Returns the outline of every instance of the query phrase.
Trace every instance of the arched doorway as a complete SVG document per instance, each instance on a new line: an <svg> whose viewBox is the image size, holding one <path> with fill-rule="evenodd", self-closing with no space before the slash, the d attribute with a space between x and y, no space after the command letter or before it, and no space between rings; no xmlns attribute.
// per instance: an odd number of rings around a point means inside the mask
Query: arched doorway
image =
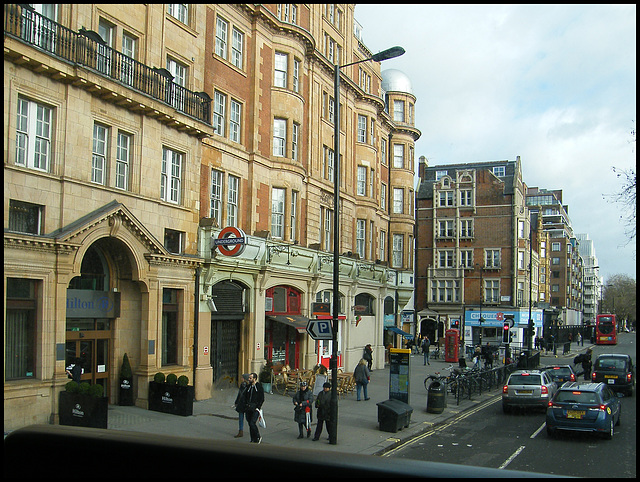
<svg viewBox="0 0 640 482"><path fill-rule="evenodd" d="M120 292L113 291L118 277L123 276L131 279L131 267L123 243L113 238L102 238L91 245L84 254L80 269L80 275L72 278L67 288L66 307L66 332L65 355L66 366L79 362L82 367L81 381L103 385L105 397L110 395L110 377L115 379L113 357L115 320L120 316Z"/></svg>

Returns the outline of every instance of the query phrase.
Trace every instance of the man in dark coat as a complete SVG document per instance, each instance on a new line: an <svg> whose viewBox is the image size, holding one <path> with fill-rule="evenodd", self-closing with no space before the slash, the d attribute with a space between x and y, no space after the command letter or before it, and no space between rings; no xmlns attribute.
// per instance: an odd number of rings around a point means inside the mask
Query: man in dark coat
<svg viewBox="0 0 640 482"><path fill-rule="evenodd" d="M251 439L250 442L255 443L260 443L262 439L259 432L257 422L259 414L258 409L260 409L264 402L264 392L262 386L258 381L258 375L252 372L249 376L247 389L244 391L242 399L240 403L243 403L245 408L245 415L249 426Z"/></svg>
<svg viewBox="0 0 640 482"><path fill-rule="evenodd" d="M326 423L327 431L331 438L331 422L330 424L331 416L331 410L330 406L331 400L331 383L327 382L323 384L323 390L318 395L315 403L317 411L317 426L314 435L313 441L318 441L322 431L324 421Z"/></svg>
<svg viewBox="0 0 640 482"><path fill-rule="evenodd" d="M303 438L303 428L306 427L307 433L307 437L310 437L311 431L310 426L312 419L312 414L311 412L313 400L313 393L308 389L308 385L306 381L302 381L298 392L293 396L294 412L294 420L298 423L299 431L298 439Z"/></svg>

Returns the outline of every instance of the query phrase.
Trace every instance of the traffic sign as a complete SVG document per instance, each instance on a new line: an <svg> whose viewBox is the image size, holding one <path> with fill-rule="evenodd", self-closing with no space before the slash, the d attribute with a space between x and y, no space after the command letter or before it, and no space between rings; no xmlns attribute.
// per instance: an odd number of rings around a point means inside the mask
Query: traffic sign
<svg viewBox="0 0 640 482"><path fill-rule="evenodd" d="M315 340L333 340L333 335L332 320L327 320L309 319L306 329L310 337Z"/></svg>

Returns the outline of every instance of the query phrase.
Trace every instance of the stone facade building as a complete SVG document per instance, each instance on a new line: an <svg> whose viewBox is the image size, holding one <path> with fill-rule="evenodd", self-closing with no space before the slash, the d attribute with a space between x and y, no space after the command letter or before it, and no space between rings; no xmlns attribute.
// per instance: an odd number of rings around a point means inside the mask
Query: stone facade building
<svg viewBox="0 0 640 482"><path fill-rule="evenodd" d="M333 66L369 59L372 54L354 32L354 4L255 4L37 5L7 4L4 8L5 22L4 139L5 430L57 420L57 394L68 380L64 368L79 356L86 381L103 384L110 403L117 403L118 373L125 352L133 367L135 404L146 407L148 382L157 371L188 376L199 400L209 398L216 387L234 385L239 374L258 370L266 361L306 369L325 362L331 342L315 342L303 331L318 302L331 302L334 164L333 113L340 108L341 161L339 366L352 371L368 342L374 347L374 365L383 366L386 346L400 344L399 331L411 329L413 282L413 146L420 135L413 116L415 100L409 80L397 71L381 72L379 63L367 61L342 69L340 99L333 99ZM229 233L243 244L220 246Z"/></svg>

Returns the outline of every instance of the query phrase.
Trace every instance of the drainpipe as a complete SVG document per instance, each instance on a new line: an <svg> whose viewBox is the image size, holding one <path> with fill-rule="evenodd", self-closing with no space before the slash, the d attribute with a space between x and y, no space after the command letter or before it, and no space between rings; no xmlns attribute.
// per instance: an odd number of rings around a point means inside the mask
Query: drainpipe
<svg viewBox="0 0 640 482"><path fill-rule="evenodd" d="M197 267L195 270L195 292L194 315L194 331L193 354L193 375L194 395L195 393L195 389L196 373L198 353L198 342L197 344L198 336L199 314L199 302L200 294L199 285L200 279L201 267Z"/></svg>

